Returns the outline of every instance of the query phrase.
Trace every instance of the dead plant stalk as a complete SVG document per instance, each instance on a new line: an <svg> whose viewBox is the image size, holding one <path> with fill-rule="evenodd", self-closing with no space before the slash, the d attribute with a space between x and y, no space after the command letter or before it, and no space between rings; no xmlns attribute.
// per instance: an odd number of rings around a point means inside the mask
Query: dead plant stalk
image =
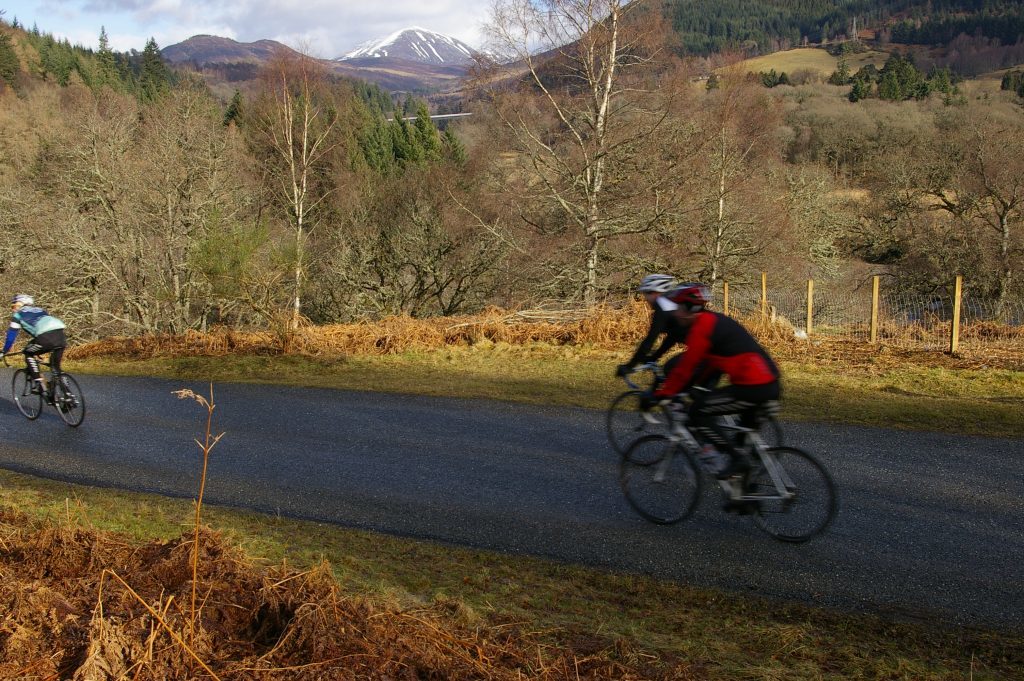
<svg viewBox="0 0 1024 681"><path fill-rule="evenodd" d="M173 392L181 399L193 399L208 411L203 442L198 439L194 440L202 452L202 468L198 495L195 506L194 531L194 538L191 563L192 571L192 587L189 622L190 636L194 643L195 627L198 616L196 605L198 578L198 567L200 543L201 513L210 453L223 436L224 432L212 437L212 416L215 408L213 384L211 381L209 400L187 389Z"/></svg>

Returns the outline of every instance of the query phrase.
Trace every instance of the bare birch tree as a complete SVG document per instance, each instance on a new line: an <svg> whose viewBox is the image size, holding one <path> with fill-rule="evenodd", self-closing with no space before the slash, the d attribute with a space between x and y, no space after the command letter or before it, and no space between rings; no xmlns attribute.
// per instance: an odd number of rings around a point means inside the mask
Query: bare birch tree
<svg viewBox="0 0 1024 681"><path fill-rule="evenodd" d="M602 252L608 240L648 231L668 218L676 202L678 159L665 157L659 136L667 135L668 108L663 100L672 90L659 91L655 78L664 33L653 12L646 12L645 0L496 0L486 32L492 47L502 61L523 66L523 75L511 89L488 79L483 87L520 167L519 172L503 173L517 185L510 186L525 223L548 233L565 235L573 252L567 270L556 275L570 280L570 290L589 306L597 299Z"/></svg>
<svg viewBox="0 0 1024 681"><path fill-rule="evenodd" d="M269 166L270 179L287 211L287 219L294 234L293 273L291 304L291 328L297 328L301 315L308 238L316 226L317 207L328 197L331 191L328 185L317 181L317 175L325 166L331 151L338 143L334 133L339 121L338 109L331 101L326 70L312 58L303 54L296 55L280 51L262 72L263 100L257 108L256 125L264 135L277 160Z"/></svg>
<svg viewBox="0 0 1024 681"><path fill-rule="evenodd" d="M768 178L767 156L772 154L771 144L776 122L773 105L760 86L751 83L739 72L722 77L720 87L708 92L703 109L703 137L708 141L701 164L702 178L700 222L696 231L699 243L697 251L701 266L699 276L713 288L739 263L746 262L760 253L771 239L771 232L766 229L766 206L772 193L766 182Z"/></svg>

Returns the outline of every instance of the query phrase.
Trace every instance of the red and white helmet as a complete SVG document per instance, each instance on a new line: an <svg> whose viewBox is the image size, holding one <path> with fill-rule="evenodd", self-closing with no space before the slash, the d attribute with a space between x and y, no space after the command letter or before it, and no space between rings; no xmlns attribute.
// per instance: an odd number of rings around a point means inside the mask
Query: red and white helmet
<svg viewBox="0 0 1024 681"><path fill-rule="evenodd" d="M708 302L709 298L708 289L703 284L697 283L688 283L682 285L664 295L666 298L674 303L691 311L698 311L704 309Z"/></svg>

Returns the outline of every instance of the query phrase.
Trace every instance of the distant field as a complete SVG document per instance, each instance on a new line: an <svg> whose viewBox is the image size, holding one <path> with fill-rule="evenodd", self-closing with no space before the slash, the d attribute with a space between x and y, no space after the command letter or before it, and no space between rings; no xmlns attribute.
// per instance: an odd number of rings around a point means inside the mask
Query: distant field
<svg viewBox="0 0 1024 681"><path fill-rule="evenodd" d="M968 97L972 97L993 96L1001 92L1001 82L1003 77L1008 71L1024 69L1024 64L1004 69L1001 69L981 74L965 82L964 89Z"/></svg>
<svg viewBox="0 0 1024 681"><path fill-rule="evenodd" d="M777 72L791 74L797 71L809 71L827 76L834 72L839 59L821 48L798 48L749 59L738 63L737 67L752 73L765 72L773 69ZM862 53L849 55L848 60L850 70L853 74L868 62L880 67L889 56L886 52L869 51Z"/></svg>
<svg viewBox="0 0 1024 681"><path fill-rule="evenodd" d="M1003 77L1007 72L1015 70L1024 70L1024 64L1019 64L1014 66L985 73L979 75L974 78L976 80L990 80L1001 81Z"/></svg>

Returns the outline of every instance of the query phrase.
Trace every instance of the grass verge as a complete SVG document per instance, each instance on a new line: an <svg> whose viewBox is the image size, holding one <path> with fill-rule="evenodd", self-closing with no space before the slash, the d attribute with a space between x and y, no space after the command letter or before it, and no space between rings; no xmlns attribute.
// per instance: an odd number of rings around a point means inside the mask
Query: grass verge
<svg viewBox="0 0 1024 681"><path fill-rule="evenodd" d="M344 590L401 607L444 603L481 630L515 623L581 655L608 654L659 672L655 678L715 679L1012 679L1024 666L1024 637L994 632L944 629L926 624L891 621L872 616L842 614L803 606L786 605L748 596L736 596L649 579L578 568L540 560L400 539L310 522L295 521L206 506L206 519L255 561L304 569L327 559ZM135 540L171 539L189 531L191 502L52 482L0 471L0 504L15 507L38 518L58 521L77 515L97 529L123 533Z"/></svg>
<svg viewBox="0 0 1024 681"><path fill-rule="evenodd" d="M319 387L491 399L603 409L625 386L612 376L615 365L623 359L622 353L577 346L493 344L487 343L397 354L324 357L301 355L243 355L167 357L128 360L117 357L98 357L68 362L69 370L94 373L222 381L262 382ZM933 353L921 361L900 357L884 362L872 356L862 361L794 357L780 359L784 380L783 419L823 421L980 435L1024 437L1024 383L1021 371L1010 369L968 368L935 361Z"/></svg>

